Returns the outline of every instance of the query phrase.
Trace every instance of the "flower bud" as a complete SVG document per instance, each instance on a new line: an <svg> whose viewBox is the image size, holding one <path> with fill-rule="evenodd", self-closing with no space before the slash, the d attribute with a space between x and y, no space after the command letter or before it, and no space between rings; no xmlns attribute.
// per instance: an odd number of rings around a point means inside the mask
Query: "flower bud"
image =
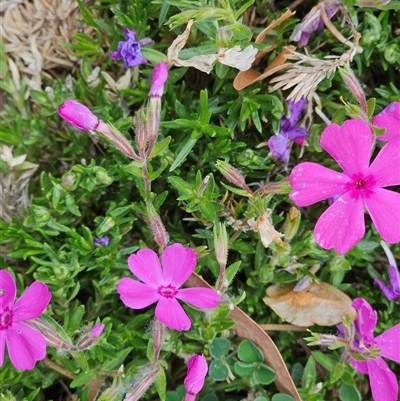
<svg viewBox="0 0 400 401"><path fill-rule="evenodd" d="M152 233L153 233L155 242L160 246L165 246L167 245L169 240L169 236L167 232L163 223L162 222L160 217L152 205L148 205L147 207L148 213L148 217L150 222L150 226Z"/></svg>
<svg viewBox="0 0 400 401"><path fill-rule="evenodd" d="M226 179L235 185L242 188L243 189L250 194L252 194L252 192L248 186L246 185L245 180L243 176L239 171L239 170L232 166L228 163L223 161L217 160L216 164L215 165L217 169L221 172Z"/></svg>
<svg viewBox="0 0 400 401"><path fill-rule="evenodd" d="M59 115L68 123L76 128L83 130L95 130L99 124L99 119L84 105L73 99L69 99L64 102L57 110Z"/></svg>
<svg viewBox="0 0 400 401"><path fill-rule="evenodd" d="M195 400L196 395L200 392L204 385L204 381L208 371L208 366L206 361L204 355L193 355L189 360L187 364L187 374L184 380L184 384L186 391L184 401L191 401Z"/></svg>
<svg viewBox="0 0 400 401"><path fill-rule="evenodd" d="M140 378L137 379L131 388L126 395L124 401L136 401L140 399L145 393L150 386L151 386L160 370L160 365L147 365L141 368Z"/></svg>
<svg viewBox="0 0 400 401"><path fill-rule="evenodd" d="M54 327L49 323L45 321L41 318L35 318L30 321L42 334L45 338L48 345L52 346L52 347L64 350L70 350L72 346L72 341L68 338L69 339L62 338L58 332L55 327Z"/></svg>
<svg viewBox="0 0 400 401"><path fill-rule="evenodd" d="M161 98L163 94L164 89L164 85L168 77L168 68L166 62L162 62L157 64L154 68L153 72L151 85L149 93L149 97L151 98L158 97L156 98Z"/></svg>
<svg viewBox="0 0 400 401"><path fill-rule="evenodd" d="M351 68L346 64L339 68L339 72L344 82L354 97L359 103L363 112L364 112L366 119L367 117L367 103L366 99L365 94L357 78Z"/></svg>
<svg viewBox="0 0 400 401"><path fill-rule="evenodd" d="M107 246L109 242L109 237L107 236L102 236L104 237L94 238L93 240L93 244L99 246Z"/></svg>
<svg viewBox="0 0 400 401"><path fill-rule="evenodd" d="M217 222L214 227L214 242L215 252L216 258L220 266L226 266L228 253L228 240L226 228L225 224L220 224L222 223Z"/></svg>
<svg viewBox="0 0 400 401"><path fill-rule="evenodd" d="M85 331L79 340L75 347L77 351L82 351L89 348L90 347L95 343L97 339L102 333L104 329L105 325L101 323L95 325L89 329Z"/></svg>
<svg viewBox="0 0 400 401"><path fill-rule="evenodd" d="M100 225L96 231L97 231L98 235L102 235L104 233L108 231L116 225L115 220L111 216L107 216Z"/></svg>
<svg viewBox="0 0 400 401"><path fill-rule="evenodd" d="M285 221L283 230L284 232L284 236L287 241L289 241L294 238L298 230L301 218L301 215L298 209L294 207L291 207Z"/></svg>

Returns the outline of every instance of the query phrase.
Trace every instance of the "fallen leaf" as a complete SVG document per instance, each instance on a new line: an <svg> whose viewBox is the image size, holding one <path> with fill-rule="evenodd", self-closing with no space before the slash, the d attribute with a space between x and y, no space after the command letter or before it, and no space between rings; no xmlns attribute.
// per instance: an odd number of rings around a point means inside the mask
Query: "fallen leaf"
<svg viewBox="0 0 400 401"><path fill-rule="evenodd" d="M233 85L236 90L241 90L260 80L262 80L271 75L284 69L288 68L290 64L286 65L286 56L290 54L290 51L283 49L281 53L272 61L270 65L261 72L255 68L268 52L269 53L276 48L273 44L268 50L259 51L252 64L252 67L245 71L240 71L234 80ZM265 38L268 32L269 32L284 21L296 14L288 9L287 11L265 28L256 38L255 43L261 44ZM288 46L288 48L295 50L295 46Z"/></svg>
<svg viewBox="0 0 400 401"><path fill-rule="evenodd" d="M218 52L218 61L222 64L224 64L240 70L240 71L244 71L248 70L251 66L254 60L257 53L257 49L250 45L242 50L239 45L229 49L221 48Z"/></svg>
<svg viewBox="0 0 400 401"><path fill-rule="evenodd" d="M340 323L347 313L352 319L356 319L356 312L351 305L351 299L341 291L326 283L313 281L306 291L296 292L292 291L298 283L292 283L283 285L275 284L268 287L266 291L267 296L262 300L269 306L284 320L299 326L311 326L315 324L322 326L331 326Z"/></svg>

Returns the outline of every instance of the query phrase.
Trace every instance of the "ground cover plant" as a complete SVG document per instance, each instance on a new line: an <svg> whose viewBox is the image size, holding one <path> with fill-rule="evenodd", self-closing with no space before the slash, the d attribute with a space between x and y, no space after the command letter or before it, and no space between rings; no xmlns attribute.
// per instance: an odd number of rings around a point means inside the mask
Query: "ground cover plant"
<svg viewBox="0 0 400 401"><path fill-rule="evenodd" d="M0 400L135 400L362 401L399 401L400 351L400 244L400 6L398 0L325 0L319 3L254 0L183 0L7 1L2 5L0 167L1 171L0 236Z"/></svg>

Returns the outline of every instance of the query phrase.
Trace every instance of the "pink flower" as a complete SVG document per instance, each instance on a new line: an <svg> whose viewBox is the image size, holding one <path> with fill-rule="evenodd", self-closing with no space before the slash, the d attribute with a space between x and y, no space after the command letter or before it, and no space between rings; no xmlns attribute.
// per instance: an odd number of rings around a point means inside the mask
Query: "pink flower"
<svg viewBox="0 0 400 401"><path fill-rule="evenodd" d="M3 366L5 346L7 346L8 352L11 362L17 370L28 370L33 369L37 361L44 359L46 355L46 341L43 335L30 324L29 320L37 317L41 315L51 300L51 294L45 284L36 281L29 286L18 300L14 303L16 295L16 286L13 277L6 270L0 270L0 366Z"/></svg>
<svg viewBox="0 0 400 401"><path fill-rule="evenodd" d="M151 85L149 93L150 98L154 97L161 98L163 94L164 89L164 85L168 77L168 68L166 62L162 62L157 64L154 68L153 72Z"/></svg>
<svg viewBox="0 0 400 401"><path fill-rule="evenodd" d="M389 146L395 146L398 152L400 152L400 102L393 102L372 119L372 123L376 126L382 128L386 128L386 132L382 135L378 135L377 139L388 142Z"/></svg>
<svg viewBox="0 0 400 401"><path fill-rule="evenodd" d="M184 380L184 384L186 391L184 401L194 401L197 394L200 392L204 385L204 381L208 371L208 366L206 361L204 355L194 355L188 360L187 367L187 374Z"/></svg>
<svg viewBox="0 0 400 401"><path fill-rule="evenodd" d="M161 263L156 253L150 249L143 249L128 257L128 266L132 273L144 283L139 282L130 278L124 278L120 280L117 289L121 299L125 305L133 309L142 309L156 302L155 317L169 328L181 331L187 330L192 326L189 318L177 300L186 302L198 308L215 308L221 299L216 291L206 288L180 288L193 272L196 265L196 257L194 251L190 248L185 248L180 244L174 244L166 247L161 257Z"/></svg>
<svg viewBox="0 0 400 401"><path fill-rule="evenodd" d="M377 321L377 314L366 300L358 298L353 301L352 306L359 312L355 322L356 332L356 337L354 342L351 347L353 351L350 353L360 354L368 359L364 361L357 360L350 356L349 358L350 364L360 373L369 375L369 380L374 401L396 401L398 398L398 382L395 374L391 371L386 363L382 358L383 356L400 364L400 345L399 341L400 335L400 323L389 329L380 335L374 338L373 334ZM371 354L375 356L380 349L380 356L374 358Z"/></svg>
<svg viewBox="0 0 400 401"><path fill-rule="evenodd" d="M385 241L391 243L400 242L400 194L383 188L400 184L400 155L396 148L385 145L369 166L373 143L373 136L369 125L361 120L347 120L342 127L335 124L329 125L321 135L321 145L342 168L344 172L337 172L315 163L307 162L297 165L293 170L290 176L290 183L293 189L289 196L296 205L303 207L333 197L335 200L319 219L314 230L314 237L317 243L325 249L333 248L339 253L345 253L364 237L365 232L364 213L364 206L367 210L378 232Z"/></svg>

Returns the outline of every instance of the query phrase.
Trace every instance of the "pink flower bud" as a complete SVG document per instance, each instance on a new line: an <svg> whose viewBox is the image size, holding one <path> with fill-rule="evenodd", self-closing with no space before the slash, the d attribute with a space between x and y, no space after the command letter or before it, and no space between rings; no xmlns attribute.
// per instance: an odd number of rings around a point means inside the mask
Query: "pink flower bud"
<svg viewBox="0 0 400 401"><path fill-rule="evenodd" d="M68 123L73 126L82 130L96 130L99 124L99 119L84 105L73 99L69 99L64 102L58 109L58 114Z"/></svg>
<svg viewBox="0 0 400 401"><path fill-rule="evenodd" d="M161 98L163 94L164 89L164 85L168 77L168 70L167 65L165 62L161 62L156 65L153 71L152 80L150 89L149 94L150 98L157 97L157 98Z"/></svg>
<svg viewBox="0 0 400 401"><path fill-rule="evenodd" d="M148 365L141 367L141 373L137 376L141 376L134 383L133 385L126 395L124 401L136 401L140 399L144 395L147 390L153 383L156 377L160 370L160 365L152 365L148 364Z"/></svg>
<svg viewBox="0 0 400 401"><path fill-rule="evenodd" d="M90 329L91 338L95 338L99 337L102 333L104 329L104 324L100 323L101 324L97 324Z"/></svg>
<svg viewBox="0 0 400 401"><path fill-rule="evenodd" d="M184 384L186 391L184 401L194 400L196 395L200 392L204 385L204 381L208 371L208 366L206 361L204 355L193 355L189 360L187 364L188 369L186 377L184 380Z"/></svg>
<svg viewBox="0 0 400 401"><path fill-rule="evenodd" d="M93 345L95 344L95 340L101 335L104 329L105 325L101 323L95 325L84 332L78 342L75 348L77 351L81 351L89 348Z"/></svg>
<svg viewBox="0 0 400 401"><path fill-rule="evenodd" d="M245 182L245 179L238 169L237 169L226 162L218 160L215 165L217 169L221 172L226 179L237 186L240 187L250 194L252 194L252 192Z"/></svg>

